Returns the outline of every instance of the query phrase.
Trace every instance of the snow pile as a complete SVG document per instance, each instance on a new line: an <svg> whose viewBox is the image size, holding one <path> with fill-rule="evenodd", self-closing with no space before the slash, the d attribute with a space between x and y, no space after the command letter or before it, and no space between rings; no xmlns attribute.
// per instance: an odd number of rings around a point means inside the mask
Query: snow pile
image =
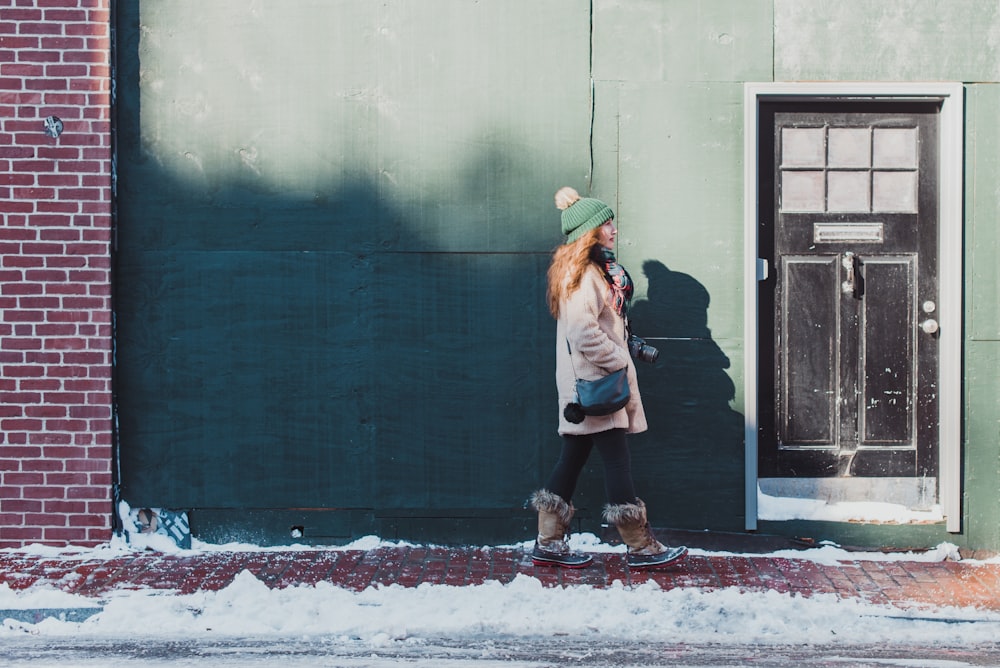
<svg viewBox="0 0 1000 668"><path fill-rule="evenodd" d="M532 638L552 636L586 639L745 643L880 643L884 642L955 643L993 642L1000 631L1000 615L975 609L947 608L903 610L823 595L808 598L775 592L753 593L730 589L704 592L690 587L665 591L652 582L629 588L618 583L606 589L587 586L545 587L536 579L521 575L507 585L496 582L460 587L424 584L418 587L378 586L357 593L325 583L272 590L245 570L224 590L183 595L152 591L117 591L100 601L40 588L19 592L0 584L0 610L103 607L101 612L80 623L48 619L33 625L7 618L0 626L0 637L28 633L50 637L156 637L160 638L221 637L321 637L336 641L367 643L375 647L397 642L419 642L423 639L498 636ZM859 555L831 546L789 553L789 557L822 561L879 558L942 560L957 557L955 546L943 545L936 550L922 555ZM87 551L58 552L64 558L71 554L88 559L116 554L131 548L118 544ZM369 549L388 544L370 536L349 546L328 549ZM190 552L222 550L223 546L200 545ZM596 542L595 536L576 536L577 545ZM54 548L34 548L50 556ZM225 549L264 549L237 545Z"/></svg>
<svg viewBox="0 0 1000 668"><path fill-rule="evenodd" d="M143 591L117 592L104 603L104 611L81 623L71 623L48 619L33 626L6 619L0 635L28 632L49 636L114 636L126 633L132 636L187 637L209 635L255 637L316 635L379 644L418 638L503 636L595 636L620 640L683 640L687 642L778 643L835 642L840 638L854 642L926 642L951 643L993 641L1000 630L1000 615L959 609L907 612L824 595L808 598L774 592L744 593L734 589L706 592L690 589L663 590L651 582L630 589L619 585L604 590L585 586L546 588L536 579L520 575L507 586L496 582L464 587L425 584L412 589L395 585L352 592L326 583L272 590L245 571L225 590L178 596ZM42 604L49 608L51 592L14 593L5 585L0 586L0 608ZM64 595L59 603L85 607L98 603Z"/></svg>

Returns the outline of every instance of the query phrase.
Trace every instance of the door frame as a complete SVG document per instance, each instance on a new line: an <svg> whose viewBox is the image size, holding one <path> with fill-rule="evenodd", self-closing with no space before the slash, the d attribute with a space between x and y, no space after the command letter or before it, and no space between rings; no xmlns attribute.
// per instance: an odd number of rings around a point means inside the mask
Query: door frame
<svg viewBox="0 0 1000 668"><path fill-rule="evenodd" d="M963 161L964 86L960 83L944 82L885 83L821 82L797 83L749 83L744 83L744 334L745 366L744 383L745 447L745 530L757 530L758 458L758 323L759 319L757 282L767 277L769 269L758 253L758 186L759 115L762 103L778 101L867 100L898 101L936 101L941 103L939 135L939 224L938 228L939 298L939 499L949 532L959 532L961 528L961 410Z"/></svg>

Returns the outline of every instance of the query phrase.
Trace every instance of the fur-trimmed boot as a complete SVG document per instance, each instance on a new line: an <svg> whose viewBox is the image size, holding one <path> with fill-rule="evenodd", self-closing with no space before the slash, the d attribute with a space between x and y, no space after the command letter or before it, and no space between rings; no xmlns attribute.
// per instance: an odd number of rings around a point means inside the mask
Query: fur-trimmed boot
<svg viewBox="0 0 1000 668"><path fill-rule="evenodd" d="M559 566L567 568L583 568L591 563L593 557L572 552L565 538L574 512L573 506L554 493L542 489L533 493L530 498L530 504L538 513L538 535L532 553L533 563L537 566Z"/></svg>
<svg viewBox="0 0 1000 668"><path fill-rule="evenodd" d="M656 539L647 521L646 505L638 498L634 504L609 504L604 507L604 516L606 521L616 526L623 541L628 546L627 564L630 569L645 569L662 568L676 563L685 557L688 551L686 547L666 547Z"/></svg>

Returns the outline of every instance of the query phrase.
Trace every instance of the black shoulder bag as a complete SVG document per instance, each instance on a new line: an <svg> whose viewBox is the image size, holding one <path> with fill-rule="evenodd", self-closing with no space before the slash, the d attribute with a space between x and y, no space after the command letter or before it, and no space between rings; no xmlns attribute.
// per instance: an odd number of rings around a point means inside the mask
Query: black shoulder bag
<svg viewBox="0 0 1000 668"><path fill-rule="evenodd" d="M611 373L596 380L586 380L575 378L576 401L567 405L564 411L564 416L570 423L581 423L586 415L597 416L610 415L623 408L628 402L630 395L626 366L619 370ZM567 350L576 376L572 358L572 351L567 338Z"/></svg>

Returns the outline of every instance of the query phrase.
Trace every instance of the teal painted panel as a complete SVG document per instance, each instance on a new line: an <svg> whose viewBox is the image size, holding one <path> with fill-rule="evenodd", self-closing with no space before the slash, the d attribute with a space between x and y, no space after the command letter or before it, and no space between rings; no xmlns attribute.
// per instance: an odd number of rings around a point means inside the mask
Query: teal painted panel
<svg viewBox="0 0 1000 668"><path fill-rule="evenodd" d="M744 525L744 483L743 414L734 408L735 384L730 375L731 359L710 335L703 338L655 340L661 354L656 366L642 365L639 370L640 389L649 424L649 431L633 437L633 467L636 472L637 493L649 504L657 526L728 531L740 531Z"/></svg>
<svg viewBox="0 0 1000 668"><path fill-rule="evenodd" d="M996 505L997 491L1000 487L1000 376L996 373L1000 366L1000 271L997 260L1000 249L1000 232L997 222L1000 211L1000 188L997 184L1000 171L1000 130L996 122L996 110L1000 97L1000 86L978 84L966 86L966 232L966 315L967 339L964 351L965 409L964 420L964 530L970 545L977 547L1000 545L1000 514Z"/></svg>
<svg viewBox="0 0 1000 668"><path fill-rule="evenodd" d="M964 529L970 545L980 548L990 546L995 550L1000 544L1000 511L997 504L997 491L1000 487L1000 376L997 372L1000 367L1000 342L971 342L966 346L965 357L966 412L965 419L964 468L965 473L964 490Z"/></svg>
<svg viewBox="0 0 1000 668"><path fill-rule="evenodd" d="M966 298L969 310L968 335L974 341L1000 341L1000 264L997 260L1000 255L1000 191L1000 126L996 121L996 111L1000 103L1000 86L979 84L966 86L966 235L967 245Z"/></svg>
<svg viewBox="0 0 1000 668"><path fill-rule="evenodd" d="M596 80L641 82L674 81L720 81L733 82L770 80L772 75L772 0L594 0L594 76Z"/></svg>
<svg viewBox="0 0 1000 668"><path fill-rule="evenodd" d="M715 338L741 340L743 332L743 175L742 160L743 122L742 85L718 83L624 85L620 93L620 117L598 119L601 133L616 133L620 152L619 175L621 186L618 194L619 256L637 279L639 299L654 287L648 286L649 276L639 269L652 260L700 285L709 319L686 332L674 330L673 336L701 336L701 330L706 324Z"/></svg>
<svg viewBox="0 0 1000 668"><path fill-rule="evenodd" d="M927 80L1000 81L1000 7L992 0L970 0L943 3L938 0L845 0L834 2L824 0L774 0L774 79L780 81L811 80L853 80L922 81Z"/></svg>
<svg viewBox="0 0 1000 668"><path fill-rule="evenodd" d="M372 493L374 472L369 454L375 445L377 393L375 370L368 361L372 354L372 313L362 306L373 279L370 262L346 253L180 253L132 251L118 266L117 388L123 492L130 503L166 507L283 507L364 505Z"/></svg>
<svg viewBox="0 0 1000 668"><path fill-rule="evenodd" d="M412 254L379 262L373 310L386 315L379 318L371 363L379 378L378 447L374 454L377 477L376 503L380 508L518 507L548 472L542 458L549 452L558 450L557 408L554 379L554 322L545 307L545 275L548 253L529 255L455 254Z"/></svg>

